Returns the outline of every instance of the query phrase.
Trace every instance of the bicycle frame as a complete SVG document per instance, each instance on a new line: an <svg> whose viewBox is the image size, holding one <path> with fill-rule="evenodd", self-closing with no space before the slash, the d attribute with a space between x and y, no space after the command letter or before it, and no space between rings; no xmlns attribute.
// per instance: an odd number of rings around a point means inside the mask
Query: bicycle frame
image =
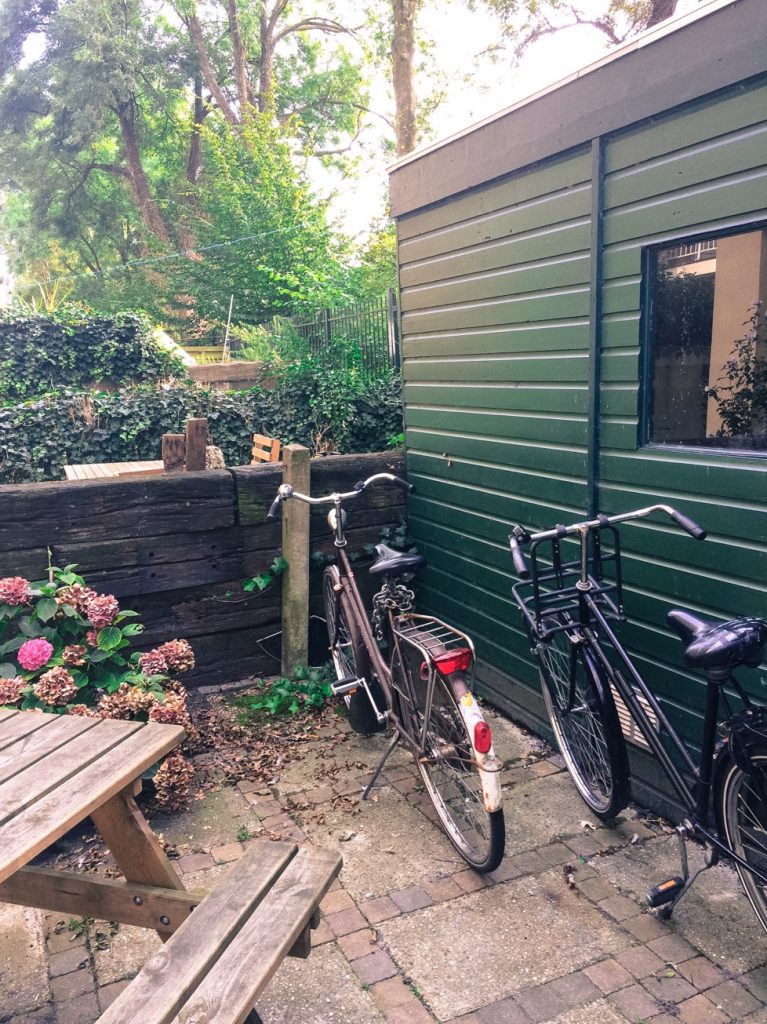
<svg viewBox="0 0 767 1024"><path fill-rule="evenodd" d="M570 528L561 527L534 536L530 547L532 598L536 612L534 617L517 590L526 583L515 584L513 591L536 637L543 642L556 632L571 630L583 638L596 658L609 683L621 698L679 798L688 817L682 826L684 830L709 844L715 857L723 853L766 885L767 875L739 857L709 826L711 799L717 755L716 740L721 690L725 683L731 683L745 703L750 703L732 674L726 670L708 672L700 758L697 763L612 628L603 607L613 619L624 620L619 536L613 524L646 515L657 509L672 513L668 506L653 506L638 512L575 524ZM656 716L660 728L694 780L692 786L679 769L661 740L659 732L637 696L638 691ZM559 549L560 539L577 534L580 538L580 556L577 562L562 562ZM552 543L552 568L543 573L538 570L536 552L541 543ZM542 626L542 616L559 612L577 613L572 622L549 629ZM598 531L609 528L614 538L613 555L604 557ZM615 582L605 582L603 571L605 561L615 561ZM607 638L619 663L619 668L601 647L600 635ZM552 580L556 586L551 593L541 592L541 584ZM573 587L565 587L567 578L577 576ZM621 672L621 668L626 670L628 681ZM592 552L588 550L592 536Z"/></svg>

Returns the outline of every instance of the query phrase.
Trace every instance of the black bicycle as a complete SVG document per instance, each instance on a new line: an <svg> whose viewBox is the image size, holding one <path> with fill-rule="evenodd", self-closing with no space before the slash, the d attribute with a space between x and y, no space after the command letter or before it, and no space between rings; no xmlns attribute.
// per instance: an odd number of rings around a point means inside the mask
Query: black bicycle
<svg viewBox="0 0 767 1024"><path fill-rule="evenodd" d="M655 505L618 515L605 516L532 534L517 526L509 537L514 564L521 581L512 587L539 666L544 701L559 748L580 795L596 815L609 820L625 807L630 797L630 770L618 707L629 725L635 724L677 794L686 816L676 829L682 873L650 889L648 903L666 918L697 876L689 874L685 841L693 838L708 850L704 870L724 855L734 862L744 889L761 924L767 929L767 708L753 702L732 673L741 666L758 667L763 660L767 638L767 620L745 616L721 623L679 608L670 610L666 619L685 645L684 662L706 674L707 684L700 757L696 760L671 723L609 623L624 620L619 524L663 512L696 539L705 540L706 532L688 517L667 505ZM569 560L564 552L574 537L579 544L578 557ZM727 718L719 733L720 712Z"/></svg>

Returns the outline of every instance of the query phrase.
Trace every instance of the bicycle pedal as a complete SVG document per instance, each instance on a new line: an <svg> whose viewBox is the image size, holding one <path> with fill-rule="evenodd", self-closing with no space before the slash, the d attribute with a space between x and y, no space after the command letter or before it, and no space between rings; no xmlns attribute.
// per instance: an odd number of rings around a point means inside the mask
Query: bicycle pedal
<svg viewBox="0 0 767 1024"><path fill-rule="evenodd" d="M670 902L678 897L684 888L685 882L683 878L676 876L661 883L651 888L647 895L648 904L652 908L658 908Z"/></svg>
<svg viewBox="0 0 767 1024"><path fill-rule="evenodd" d="M352 693L362 684L362 680L354 676L348 676L340 679L330 684L333 695L337 697L346 695Z"/></svg>

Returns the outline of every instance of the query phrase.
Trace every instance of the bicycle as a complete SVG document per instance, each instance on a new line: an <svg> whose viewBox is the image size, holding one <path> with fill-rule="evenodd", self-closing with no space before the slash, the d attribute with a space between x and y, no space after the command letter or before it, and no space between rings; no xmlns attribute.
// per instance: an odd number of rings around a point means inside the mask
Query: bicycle
<svg viewBox="0 0 767 1024"><path fill-rule="evenodd" d="M414 593L405 585L425 561L422 555L394 550L383 544L376 545L377 558L368 571L383 581L374 597L372 615L369 619L347 553L345 504L358 497L370 486L383 480L411 492L414 487L391 473L378 473L357 484L352 491L315 498L299 493L287 484L281 485L267 517L275 520L282 502L294 498L313 506L331 505L327 520L333 532L337 561L324 570L323 593L329 645L336 676L331 690L347 704L350 726L363 735L392 727L395 733L362 796L366 800L390 755L402 740L413 753L421 778L449 840L469 865L481 872L491 872L502 861L505 838L499 761L493 750L491 730L470 690L476 652L469 637L434 617L414 614Z"/></svg>
<svg viewBox="0 0 767 1024"><path fill-rule="evenodd" d="M767 930L767 708L753 702L732 674L739 666L759 667L767 642L767 620L745 616L725 622L708 619L683 609L670 609L666 619L685 645L685 664L706 674L707 683L700 758L696 761L607 620L624 621L619 524L662 511L697 540L705 540L706 532L687 516L664 504L616 515L605 516L532 534L517 525L509 537L514 565L520 580L512 589L538 662L545 705L559 749L580 795L595 814L607 821L627 805L630 795L630 768L616 705L616 695L622 702L682 803L685 816L676 831L682 873L649 889L648 903L666 919L702 870L712 866L724 855L735 863L743 888L762 926ZM694 839L706 849L705 865L690 878L685 841ZM579 558L563 560L562 543L573 536L579 538ZM721 739L717 738L720 708L727 716Z"/></svg>

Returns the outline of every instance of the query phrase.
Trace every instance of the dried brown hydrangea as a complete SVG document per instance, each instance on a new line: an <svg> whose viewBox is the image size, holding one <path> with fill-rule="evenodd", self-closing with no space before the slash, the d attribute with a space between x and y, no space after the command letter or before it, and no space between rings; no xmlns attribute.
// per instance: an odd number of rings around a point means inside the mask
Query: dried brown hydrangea
<svg viewBox="0 0 767 1024"><path fill-rule="evenodd" d="M159 648L140 654L138 660L139 666L142 672L149 676L160 675L166 675L169 670L169 666L165 657Z"/></svg>
<svg viewBox="0 0 767 1024"><path fill-rule="evenodd" d="M177 751L168 756L158 769L153 780L155 788L157 803L166 810L177 810L182 808L188 803L194 770L191 764Z"/></svg>
<svg viewBox="0 0 767 1024"><path fill-rule="evenodd" d="M80 703L81 704L73 704L68 707L68 714L86 717L99 717L98 713L96 709Z"/></svg>
<svg viewBox="0 0 767 1024"><path fill-rule="evenodd" d="M38 699L52 706L62 707L69 703L78 694L78 688L69 672L63 667L59 666L53 668L42 674L33 687L33 692Z"/></svg>
<svg viewBox="0 0 767 1024"><path fill-rule="evenodd" d="M24 577L8 577L0 579L0 603L16 606L30 603L32 597L29 583Z"/></svg>
<svg viewBox="0 0 767 1024"><path fill-rule="evenodd" d="M66 586L59 589L55 598L59 606L68 605L74 608L80 613L85 615L88 603L93 597L99 596L92 589L76 583L70 586Z"/></svg>
<svg viewBox="0 0 767 1024"><path fill-rule="evenodd" d="M100 716L104 718L131 719L137 715L148 714L158 701L155 695L140 688L123 682L116 691L103 697L99 703L98 708Z"/></svg>
<svg viewBox="0 0 767 1024"><path fill-rule="evenodd" d="M100 595L96 594L88 601L85 612L86 616L95 629L99 630L112 624L119 611L119 604L116 598L111 595Z"/></svg>
<svg viewBox="0 0 767 1024"><path fill-rule="evenodd" d="M67 645L62 652L62 658L65 664L69 666L82 666L85 662L85 656L88 650L85 645Z"/></svg>
<svg viewBox="0 0 767 1024"><path fill-rule="evenodd" d="M20 703L22 699L22 689L26 684L24 680L18 677L13 679L0 678L0 705L16 705Z"/></svg>
<svg viewBox="0 0 767 1024"><path fill-rule="evenodd" d="M169 669L173 672L181 673L193 669L195 665L194 653L188 641L181 639L175 639L161 645L157 650L164 658Z"/></svg>

